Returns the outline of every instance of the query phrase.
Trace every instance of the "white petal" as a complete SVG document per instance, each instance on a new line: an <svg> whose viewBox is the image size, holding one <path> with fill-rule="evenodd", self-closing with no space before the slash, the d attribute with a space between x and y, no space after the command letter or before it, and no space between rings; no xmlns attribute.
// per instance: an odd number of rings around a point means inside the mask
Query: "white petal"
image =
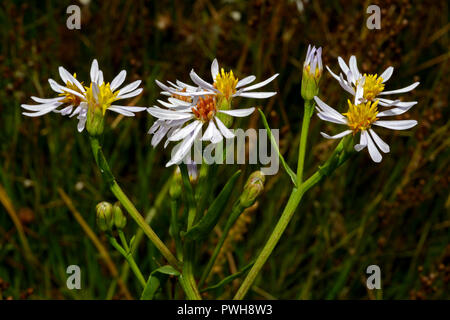
<svg viewBox="0 0 450 320"><path fill-rule="evenodd" d="M356 58L355 56L351 56L350 58L349 67L350 65L350 70L353 76L353 79L356 81L360 76L359 70L358 70Z"/></svg>
<svg viewBox="0 0 450 320"><path fill-rule="evenodd" d="M45 103L43 104L33 105L23 104L20 106L24 109L30 111L38 111L49 108L55 106L56 109L58 107L62 104L60 103Z"/></svg>
<svg viewBox="0 0 450 320"><path fill-rule="evenodd" d="M122 70L112 81L110 85L110 88L113 93L117 88L121 86L125 80L126 76L126 71L124 70Z"/></svg>
<svg viewBox="0 0 450 320"><path fill-rule="evenodd" d="M215 118L218 128L222 134L226 139L229 139L234 138L235 135L228 129L218 117L215 117Z"/></svg>
<svg viewBox="0 0 450 320"><path fill-rule="evenodd" d="M361 132L360 137L360 142L354 146L354 149L358 152L359 152L365 148L367 147L367 133L365 130Z"/></svg>
<svg viewBox="0 0 450 320"><path fill-rule="evenodd" d="M236 84L236 88L239 88L248 84L253 83L251 82L255 81L256 77L253 75L249 75L251 76L248 76L238 81L237 86Z"/></svg>
<svg viewBox="0 0 450 320"><path fill-rule="evenodd" d="M367 145L369 153L373 161L377 163L381 162L382 158L382 157L381 153L380 153L372 140L372 138L366 133L367 135ZM363 131L365 132L367 131Z"/></svg>
<svg viewBox="0 0 450 320"><path fill-rule="evenodd" d="M219 73L219 65L217 59L214 59L211 65L211 73L213 81L215 81L216 78Z"/></svg>
<svg viewBox="0 0 450 320"><path fill-rule="evenodd" d="M390 152L390 148L388 144L383 141L376 133L374 130L370 129L369 130L369 131L375 143L383 153L388 153Z"/></svg>
<svg viewBox="0 0 450 320"><path fill-rule="evenodd" d="M149 113L153 116L160 119L167 120L174 120L189 119L193 117L193 113L186 113L175 111L167 110L159 108L154 107L152 108L148 108L147 111Z"/></svg>
<svg viewBox="0 0 450 320"><path fill-rule="evenodd" d="M128 116L133 117L134 115L134 113L130 111L123 109L124 108L110 106L108 109L108 110L116 112L125 116Z"/></svg>
<svg viewBox="0 0 450 320"><path fill-rule="evenodd" d="M67 86L67 82L69 82L76 85L81 92L85 92L85 89L77 79L64 68L63 67L59 67L59 72L62 79L63 79L63 75L66 80L65 81L63 80Z"/></svg>
<svg viewBox="0 0 450 320"><path fill-rule="evenodd" d="M132 91L139 87L141 80L137 80L131 83L119 90L119 91L118 95L123 95Z"/></svg>
<svg viewBox="0 0 450 320"><path fill-rule="evenodd" d="M391 67L389 67L379 76L383 79L382 83L384 83L389 80L393 73L394 68L390 66Z"/></svg>
<svg viewBox="0 0 450 320"><path fill-rule="evenodd" d="M329 114L322 112L320 112L316 114L321 120L330 122L338 124L348 124L344 121L346 120L338 119Z"/></svg>
<svg viewBox="0 0 450 320"><path fill-rule="evenodd" d="M103 84L104 80L103 73L100 69L98 73L97 83L99 86Z"/></svg>
<svg viewBox="0 0 450 320"><path fill-rule="evenodd" d="M179 162L182 161L189 152L192 145L202 127L201 125L196 128L196 129L192 135L187 137L175 147L177 150L170 161L166 164L166 167L170 166Z"/></svg>
<svg viewBox="0 0 450 320"><path fill-rule="evenodd" d="M378 94L380 95L385 95L392 94L403 93L411 91L415 89L420 83L421 82L416 82L406 87L400 89L389 91L383 91Z"/></svg>
<svg viewBox="0 0 450 320"><path fill-rule="evenodd" d="M99 69L98 63L96 59L94 59L91 65L90 75L91 79L91 82L97 82Z"/></svg>
<svg viewBox="0 0 450 320"><path fill-rule="evenodd" d="M232 116L237 117L245 117L253 113L255 109L254 107L250 108L243 109L225 110L219 110L219 112Z"/></svg>
<svg viewBox="0 0 450 320"><path fill-rule="evenodd" d="M204 80L197 75L194 70L191 70L190 75L191 78L194 83L203 88L209 89L215 91L217 91L215 87L214 89L214 86Z"/></svg>
<svg viewBox="0 0 450 320"><path fill-rule="evenodd" d="M349 70L349 68L343 59L339 56L338 58L338 62L340 67L344 74L347 74Z"/></svg>
<svg viewBox="0 0 450 320"><path fill-rule="evenodd" d="M323 132L320 132L323 137L329 139L338 139L343 137L353 132L351 130L347 130L345 131L344 131L340 133L333 136L331 136Z"/></svg>
<svg viewBox="0 0 450 320"><path fill-rule="evenodd" d="M119 94L117 97L117 99L124 99L133 97L137 96L141 94L143 90L143 88L140 88L126 94Z"/></svg>
<svg viewBox="0 0 450 320"><path fill-rule="evenodd" d="M41 98L33 96L31 96L31 99L38 103L49 103L58 102L60 100L64 99L64 97L48 98Z"/></svg>
<svg viewBox="0 0 450 320"><path fill-rule="evenodd" d="M237 96L250 98L263 99L271 97L277 94L277 92L244 92L233 95L233 96Z"/></svg>
<svg viewBox="0 0 450 320"><path fill-rule="evenodd" d="M51 112L59 106L60 105L52 105L50 106L45 108L39 111L35 112L23 112L22 114L26 116L33 117L37 117L48 113Z"/></svg>
<svg viewBox="0 0 450 320"><path fill-rule="evenodd" d="M176 98L171 97L167 99L169 100L168 101L174 105L177 106L184 106L189 107L193 104L191 103L186 101L180 100ZM158 101L160 101L159 99Z"/></svg>
<svg viewBox="0 0 450 320"><path fill-rule="evenodd" d="M202 126L202 122L198 120L196 120L194 121L182 128L178 130L172 135L168 138L168 140L173 141L178 141L183 139L190 134L196 130L199 125Z"/></svg>
<svg viewBox="0 0 450 320"><path fill-rule="evenodd" d="M48 79L48 81L52 90L58 93L63 93L63 92L60 85L54 80L52 79Z"/></svg>
<svg viewBox="0 0 450 320"><path fill-rule="evenodd" d="M80 118L77 125L77 129L80 133L81 132L84 130L85 126L85 125L87 118Z"/></svg>
<svg viewBox="0 0 450 320"><path fill-rule="evenodd" d="M409 107L401 108L394 108L380 112L377 115L377 117L382 117L399 115L404 113L408 111L412 106L407 106Z"/></svg>
<svg viewBox="0 0 450 320"><path fill-rule="evenodd" d="M111 105L111 107L116 107L132 112L139 112L143 111L147 109L146 107L130 106Z"/></svg>
<svg viewBox="0 0 450 320"><path fill-rule="evenodd" d="M379 126L394 130L406 130L411 128L418 124L416 120L391 120L383 121L379 120L375 122L372 124Z"/></svg>
<svg viewBox="0 0 450 320"><path fill-rule="evenodd" d="M413 106L417 104L417 101L405 102L398 100L393 100L381 98L379 98L379 105L384 106L394 106L402 108L408 108L408 110Z"/></svg>
<svg viewBox="0 0 450 320"><path fill-rule="evenodd" d="M332 76L334 78L339 81L340 80L339 76L337 76L327 65L326 67L327 69Z"/></svg>
<svg viewBox="0 0 450 320"><path fill-rule="evenodd" d="M315 96L314 99L318 106L320 110L327 114L331 115L334 118L344 120L344 124L345 122L346 124L345 117L333 108L328 105L322 101L319 97Z"/></svg>
<svg viewBox="0 0 450 320"><path fill-rule="evenodd" d="M275 74L269 78L263 81L248 87L243 88L243 91L250 91L264 86L274 80L279 74L277 74L279 73Z"/></svg>

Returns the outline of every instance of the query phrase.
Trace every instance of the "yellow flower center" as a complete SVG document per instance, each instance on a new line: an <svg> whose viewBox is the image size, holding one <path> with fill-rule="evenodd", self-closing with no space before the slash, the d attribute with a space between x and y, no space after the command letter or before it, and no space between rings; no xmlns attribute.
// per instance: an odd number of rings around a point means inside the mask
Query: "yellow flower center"
<svg viewBox="0 0 450 320"><path fill-rule="evenodd" d="M364 98L369 101L373 101L377 96L379 93L383 91L385 86L382 82L383 80L382 78L377 76L377 74L373 75L369 74L370 75L364 74L365 79L364 88L363 86L364 94Z"/></svg>
<svg viewBox="0 0 450 320"><path fill-rule="evenodd" d="M99 88L99 92L96 99L93 89L92 82L90 86L86 91L86 99L88 103L89 107L97 108L101 108L103 115L104 115L106 111L117 98L119 91L117 91L114 93L111 91L109 83L103 83Z"/></svg>
<svg viewBox="0 0 450 320"><path fill-rule="evenodd" d="M72 93L68 92L64 92L59 94L59 96L63 96L65 98L61 101L63 104L67 104L72 105L76 107L77 106L81 103L82 99L78 96ZM66 87L81 94L83 94L79 88L74 84L69 81L66 83ZM76 78L76 73L73 74L74 78Z"/></svg>
<svg viewBox="0 0 450 320"><path fill-rule="evenodd" d="M235 92L236 94L236 86L238 82L238 80L234 75L232 71L228 72L225 72L223 68L222 68L218 75L216 77L214 83L214 87L219 90L222 95L228 100Z"/></svg>
<svg viewBox="0 0 450 320"><path fill-rule="evenodd" d="M200 97L198 101L196 106L191 109L194 114L195 117L200 120L204 122L206 122L212 119L215 115L217 111L216 100L217 99L213 96L207 96L204 98Z"/></svg>
<svg viewBox="0 0 450 320"><path fill-rule="evenodd" d="M377 116L378 112L377 106L378 104L378 99L374 102L369 101L365 103L363 103L356 105L352 104L348 99L349 110L345 113L342 114L347 117L348 121L348 125L355 135L359 131L366 130L370 128L373 122L378 120Z"/></svg>

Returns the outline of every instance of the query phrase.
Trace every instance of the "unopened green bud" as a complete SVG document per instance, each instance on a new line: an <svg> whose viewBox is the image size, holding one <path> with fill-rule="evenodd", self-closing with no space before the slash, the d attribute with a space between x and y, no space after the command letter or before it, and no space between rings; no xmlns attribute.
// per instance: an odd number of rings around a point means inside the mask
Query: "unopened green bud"
<svg viewBox="0 0 450 320"><path fill-rule="evenodd" d="M108 202L104 201L99 203L98 203L96 207L96 219L98 227L103 231L111 231L114 223L113 210L113 206Z"/></svg>
<svg viewBox="0 0 450 320"><path fill-rule="evenodd" d="M265 176L261 171L254 171L249 177L244 187L243 193L241 195L240 199L240 203L245 209L253 205L256 199L262 192L264 188Z"/></svg>
<svg viewBox="0 0 450 320"><path fill-rule="evenodd" d="M99 136L103 133L104 125L104 115L101 107L94 105L89 105L88 112L87 111L86 129L91 136Z"/></svg>
<svg viewBox="0 0 450 320"><path fill-rule="evenodd" d="M113 207L114 223L115 227L118 229L122 229L126 226L127 220L127 219L122 210L119 202L116 202Z"/></svg>
<svg viewBox="0 0 450 320"><path fill-rule="evenodd" d="M304 63L302 77L301 94L304 100L313 100L314 96L318 95L320 78L321 78L323 70L321 55L322 51L321 47L317 49L309 45L305 61Z"/></svg>

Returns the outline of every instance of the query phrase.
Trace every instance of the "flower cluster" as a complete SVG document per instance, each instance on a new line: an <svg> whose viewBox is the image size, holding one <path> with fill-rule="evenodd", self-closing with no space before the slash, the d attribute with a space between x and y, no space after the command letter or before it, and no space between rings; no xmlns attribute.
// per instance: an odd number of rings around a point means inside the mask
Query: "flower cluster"
<svg viewBox="0 0 450 320"><path fill-rule="evenodd" d="M112 104L119 100L137 96L142 93L143 88L138 88L141 82L140 80L135 81L119 89L125 80L127 71L123 70L110 82L104 82L103 72L99 68L97 60L95 58L91 64L90 75L90 85L86 86L78 80L76 74L71 74L62 66L59 67L59 72L63 85L59 84L53 79L48 80L52 90L56 92L59 96L52 98L41 98L32 96L31 99L39 104L34 105L22 104L21 107L29 112L23 112L24 116L37 117L52 112L59 113L62 115L77 116L78 122L78 131L82 132L86 125L89 115L93 116L99 114L102 119L107 109L121 114L125 116L134 116L135 112L143 111L147 108L142 107L118 105Z"/></svg>
<svg viewBox="0 0 450 320"><path fill-rule="evenodd" d="M253 90L261 88L275 79L278 73L259 83L250 85L257 78L252 75L239 80L232 71L226 72L223 68L219 70L218 62L215 58L211 66L212 84L204 80L193 70L189 74L194 85L190 85L180 81L170 82L166 85L157 80L157 85L163 90L161 94L168 97L167 101L157 100L161 105L148 108L148 112L157 119L148 132L153 135L151 144L156 147L166 136L165 147L171 141L180 141L175 148L171 160L166 164L169 166L178 163L186 158L195 140L209 141L214 144L226 139L234 138L233 132L228 128L231 124L230 117L246 117L253 112L255 108L237 109L232 109L232 99L236 97L258 98L262 99L274 96L277 92L254 92ZM204 126L206 130L202 133Z"/></svg>
<svg viewBox="0 0 450 320"><path fill-rule="evenodd" d="M360 151L367 147L370 155L374 162L379 162L383 159L380 151L387 154L390 150L389 146L378 136L372 128L372 126L376 126L383 127L394 130L404 130L409 129L417 125L417 120L380 120L381 118L400 115L406 112L417 103L416 101L406 102L382 98L381 96L408 92L411 91L419 85L419 81L404 88L390 91L384 91L385 87L385 83L389 80L393 73L393 67L389 67L379 76L376 74L361 74L358 69L355 56L351 56L348 66L340 56L338 62L343 74L337 75L327 68L330 73L339 83L343 89L353 95L354 99L348 101L348 111L344 113L340 113L336 110L325 103L315 95L314 99L317 105L318 117L322 120L339 124L346 125L348 129L338 134L331 136L325 133L321 132L322 136L328 139L338 139L350 134L355 135L359 133L360 137L359 143L354 146L356 151ZM392 108L380 111L379 106Z"/></svg>

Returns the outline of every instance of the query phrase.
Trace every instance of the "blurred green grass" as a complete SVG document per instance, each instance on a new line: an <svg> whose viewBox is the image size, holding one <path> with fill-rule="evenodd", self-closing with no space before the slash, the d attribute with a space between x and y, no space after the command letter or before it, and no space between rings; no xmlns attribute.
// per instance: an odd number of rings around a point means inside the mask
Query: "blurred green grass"
<svg viewBox="0 0 450 320"><path fill-rule="evenodd" d="M128 70L128 80L142 79L145 90L137 105L152 106L159 94L154 79L188 81L188 72L193 68L208 77L210 63L214 57L241 77L251 73L262 79L276 72L281 73L272 86L279 94L261 104L271 126L281 130L280 146L291 166L295 167L302 106L300 94L300 70L308 43L324 47L324 64L337 71L337 55L347 58L354 53L363 72L381 72L389 65L396 67L388 88L400 88L417 80L422 83L414 92L403 96L406 101L420 101L405 117L419 120L419 127L407 132L380 131L392 148L381 164L373 164L365 151L336 172L330 179L308 193L248 298L311 299L446 299L450 298L449 136L448 107L449 69L448 3L431 1L375 1L382 9L381 30L368 30L365 26L367 4L357 1L310 1L300 11L295 1L256 0L246 1L126 1L122 0L94 1L82 8L82 30L68 30L66 9L73 1L1 1L0 11L0 181L18 216L37 262L27 261L16 229L4 206L0 204L0 278L11 285L0 292L3 298L26 298L28 287L33 289L32 299L86 299L123 298L122 293L111 286L112 278L96 249L62 200L57 190L63 189L109 250L117 267L122 270L123 262L96 228L94 208L97 201L114 199L103 183L91 155L87 135L76 132L76 121L53 113L36 119L21 116L20 104L30 102L29 95L52 96L46 78L58 79L57 67L61 65L87 79L91 60L96 57L109 80L122 69ZM170 153L160 148L152 149L147 131L153 120L145 112L132 119L118 119L109 114L107 122L114 127L105 131L104 146L114 172L139 209L153 216L152 228L173 247L168 234L170 205L160 192L173 171L163 167ZM289 194L289 178L280 170L279 174L267 179L266 188L242 241L236 242L231 255L215 279L247 264L259 251L276 222ZM332 149L335 143L323 139L318 132L338 130L314 118L311 124L306 175L311 174ZM343 106L348 97L325 71L320 94L331 106ZM137 254L138 263L147 275L162 261L151 245L143 240ZM365 268L373 263L379 265L382 272L382 293L367 291L365 284ZM82 290L72 291L66 288L66 266L77 263L82 269ZM139 284L131 276L124 281L134 297L139 297ZM202 248L199 266L205 266L208 251L216 239L209 239ZM222 166L216 184L221 185L234 169ZM256 112L246 125L263 128ZM226 288L221 297L230 298L236 287L235 282ZM258 106L261 102L237 100L238 105ZM127 234L134 234L136 226L129 222ZM256 166L243 167L245 178ZM161 203L154 207L159 194Z"/></svg>

